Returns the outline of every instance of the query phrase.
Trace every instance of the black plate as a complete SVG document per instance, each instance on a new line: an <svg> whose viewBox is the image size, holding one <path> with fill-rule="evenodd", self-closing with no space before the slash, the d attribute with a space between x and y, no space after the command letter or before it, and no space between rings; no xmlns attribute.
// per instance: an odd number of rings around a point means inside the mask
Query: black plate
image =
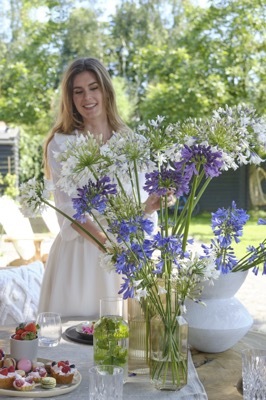
<svg viewBox="0 0 266 400"><path fill-rule="evenodd" d="M78 326L73 326L68 328L67 328L65 332L64 333L68 339L69 339L76 342L91 345L93 345L93 335L87 335L87 337L85 338L79 334L76 330L76 327Z"/></svg>

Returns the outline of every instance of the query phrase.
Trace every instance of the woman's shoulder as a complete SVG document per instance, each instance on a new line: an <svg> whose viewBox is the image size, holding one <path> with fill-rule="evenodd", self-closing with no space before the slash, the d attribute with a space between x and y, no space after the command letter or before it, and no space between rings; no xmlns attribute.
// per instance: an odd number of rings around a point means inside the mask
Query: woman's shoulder
<svg viewBox="0 0 266 400"><path fill-rule="evenodd" d="M73 132L68 134L59 132L56 132L50 142L49 145L50 148L60 147L61 149L65 147L67 142L75 140L76 136L76 132L75 131Z"/></svg>

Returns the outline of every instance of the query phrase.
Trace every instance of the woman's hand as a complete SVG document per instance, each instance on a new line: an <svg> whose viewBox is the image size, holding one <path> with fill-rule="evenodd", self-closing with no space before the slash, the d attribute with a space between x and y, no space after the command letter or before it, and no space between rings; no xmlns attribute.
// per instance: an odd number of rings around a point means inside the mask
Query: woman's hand
<svg viewBox="0 0 266 400"><path fill-rule="evenodd" d="M144 204L144 212L147 214L151 214L156 211L160 209L160 201L162 201L162 204L163 208L165 204L165 200L164 196L160 196L153 194L151 195L150 195ZM174 196L173 192L169 191L167 194L167 207L169 207L175 204L176 200L175 196Z"/></svg>

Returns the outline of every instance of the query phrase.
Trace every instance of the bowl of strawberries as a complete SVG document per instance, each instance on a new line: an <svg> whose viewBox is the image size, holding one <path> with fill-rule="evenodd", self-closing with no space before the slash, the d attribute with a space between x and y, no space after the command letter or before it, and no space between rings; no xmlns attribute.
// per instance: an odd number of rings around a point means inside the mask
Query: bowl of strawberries
<svg viewBox="0 0 266 400"><path fill-rule="evenodd" d="M11 357L18 361L22 359L30 360L31 362L37 360L38 344L38 330L39 328L35 321L31 321L25 322L19 324L15 329L15 333L12 334L10 338L10 353Z"/></svg>

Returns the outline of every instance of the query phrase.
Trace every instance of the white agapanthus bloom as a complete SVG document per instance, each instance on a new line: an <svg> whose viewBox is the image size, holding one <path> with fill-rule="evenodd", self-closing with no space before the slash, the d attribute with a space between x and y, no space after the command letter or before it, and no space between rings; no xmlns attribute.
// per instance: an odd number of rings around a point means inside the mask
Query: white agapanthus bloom
<svg viewBox="0 0 266 400"><path fill-rule="evenodd" d="M48 207L44 202L44 200L48 201L50 195L50 191L41 183L34 178L32 178L27 182L20 185L20 195L19 199L21 206L21 210L24 216L29 217L35 217L42 214L42 212Z"/></svg>

